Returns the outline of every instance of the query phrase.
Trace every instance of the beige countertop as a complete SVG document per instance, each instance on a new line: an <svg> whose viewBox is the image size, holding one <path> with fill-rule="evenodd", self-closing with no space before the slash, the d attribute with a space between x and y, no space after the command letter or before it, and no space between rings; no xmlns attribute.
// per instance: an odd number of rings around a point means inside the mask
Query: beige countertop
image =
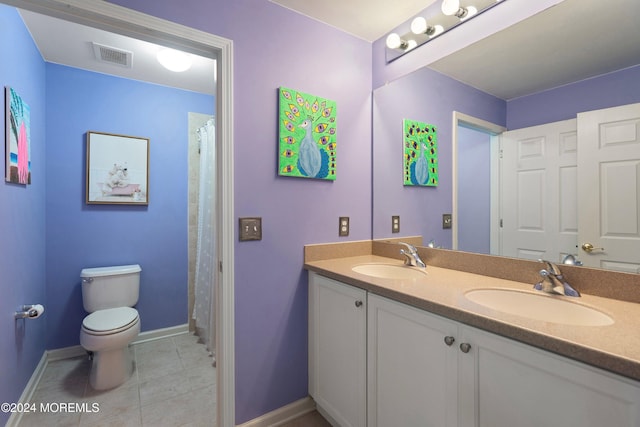
<svg viewBox="0 0 640 427"><path fill-rule="evenodd" d="M574 303L592 307L610 316L615 322L610 326L580 326L552 323L508 314L488 308L470 301L465 296L466 291L483 288L504 288L531 291L533 284L501 279L428 265L425 276L418 279L388 279L372 277L352 271L352 267L360 264L375 263L402 265L402 261L395 259L373 255L364 255L305 262L306 269L385 297L401 302L459 322L528 344L610 371L635 380L640 380L640 304L584 294L579 298L559 296L549 296L549 298L569 299Z"/></svg>

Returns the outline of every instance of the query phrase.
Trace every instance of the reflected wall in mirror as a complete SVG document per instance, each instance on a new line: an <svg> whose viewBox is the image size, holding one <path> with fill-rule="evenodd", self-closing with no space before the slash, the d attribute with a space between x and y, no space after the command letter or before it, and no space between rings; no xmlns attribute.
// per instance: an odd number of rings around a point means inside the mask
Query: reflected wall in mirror
<svg viewBox="0 0 640 427"><path fill-rule="evenodd" d="M548 123L576 118L578 113L640 102L640 47L623 40L640 40L640 31L631 17L640 15L640 3L633 0L616 0L609 2L566 0L560 4L473 45L426 68L418 70L375 90L373 100L374 139L373 144L373 238L391 238L391 215L401 215L402 235L422 235L426 243L431 240L443 248L500 254L500 248L494 241L499 231L500 215L485 212L493 194L497 194L497 188L486 183L487 177L496 173L489 149L470 155L465 142L454 138L454 134L472 136L468 128L459 128L453 117L455 111L513 130ZM397 173L402 153L398 149L403 116L435 124L439 130L440 179L439 188L403 188L401 175ZM584 31L578 31L570 21L584 21L579 25L591 25L591 20L613 19L612 30L587 38ZM453 212L457 208L459 214L454 216L454 229L442 229L442 214ZM545 54L541 56L531 43L539 38L542 31L545 35ZM589 255L577 247L575 253L582 259ZM470 191L477 200L471 200L463 191ZM600 262L599 267L619 269ZM545 75L545 69L553 70L553 75ZM484 58L494 60L489 66ZM521 81L512 78L515 72ZM629 212L622 214L628 221ZM467 179L462 181L462 171Z"/></svg>

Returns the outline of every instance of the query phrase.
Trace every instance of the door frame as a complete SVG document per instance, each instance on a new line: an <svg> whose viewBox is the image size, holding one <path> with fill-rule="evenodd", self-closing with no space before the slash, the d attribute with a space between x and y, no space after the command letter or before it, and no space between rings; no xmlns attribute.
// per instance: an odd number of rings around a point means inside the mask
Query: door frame
<svg viewBox="0 0 640 427"><path fill-rule="evenodd" d="M155 17L117 5L98 0L0 0L8 5L80 24L179 49L203 56L217 59L216 64L217 77L216 86L216 140L220 142L216 147L217 177L216 208L217 252L218 276L212 278L215 285L216 299L216 344L217 382L217 425L221 427L235 426L235 395L234 312L234 236L235 224L233 220L234 210L233 175L233 44L231 40Z"/></svg>
<svg viewBox="0 0 640 427"><path fill-rule="evenodd" d="M490 167L491 173L491 188L498 188L500 180L499 157L499 135L503 132L507 130L506 127L453 110L452 117L452 250L458 250L458 152L458 126L462 124L473 129L490 134L491 163ZM497 246L499 242L499 198L497 192L491 192L491 254L496 254L500 252Z"/></svg>

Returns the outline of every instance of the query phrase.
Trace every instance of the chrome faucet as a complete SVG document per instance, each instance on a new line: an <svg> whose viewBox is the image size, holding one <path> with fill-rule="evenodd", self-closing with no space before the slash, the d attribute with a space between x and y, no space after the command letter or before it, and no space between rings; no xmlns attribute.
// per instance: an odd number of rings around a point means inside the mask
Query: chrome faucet
<svg viewBox="0 0 640 427"><path fill-rule="evenodd" d="M580 293L574 289L566 282L557 265L549 261L540 259L539 261L545 264L548 268L540 270L539 274L542 276L542 280L534 285L534 289L544 292L553 294L557 294L574 297L580 297ZM558 286L562 286L562 291L557 290Z"/></svg>
<svg viewBox="0 0 640 427"><path fill-rule="evenodd" d="M416 247L407 243L403 242L399 242L399 244L406 246L407 250L401 248L400 253L405 256L404 265L418 267L422 268L426 268L426 265L420 257Z"/></svg>

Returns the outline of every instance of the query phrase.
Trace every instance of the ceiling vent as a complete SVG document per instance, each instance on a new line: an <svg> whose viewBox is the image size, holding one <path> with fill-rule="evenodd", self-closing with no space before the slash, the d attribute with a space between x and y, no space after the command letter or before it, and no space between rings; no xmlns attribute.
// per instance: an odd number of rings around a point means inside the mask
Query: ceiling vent
<svg viewBox="0 0 640 427"><path fill-rule="evenodd" d="M93 47L95 56L98 61L107 63L114 64L128 68L132 68L132 62L133 52L128 51L104 45L98 43L92 42Z"/></svg>

